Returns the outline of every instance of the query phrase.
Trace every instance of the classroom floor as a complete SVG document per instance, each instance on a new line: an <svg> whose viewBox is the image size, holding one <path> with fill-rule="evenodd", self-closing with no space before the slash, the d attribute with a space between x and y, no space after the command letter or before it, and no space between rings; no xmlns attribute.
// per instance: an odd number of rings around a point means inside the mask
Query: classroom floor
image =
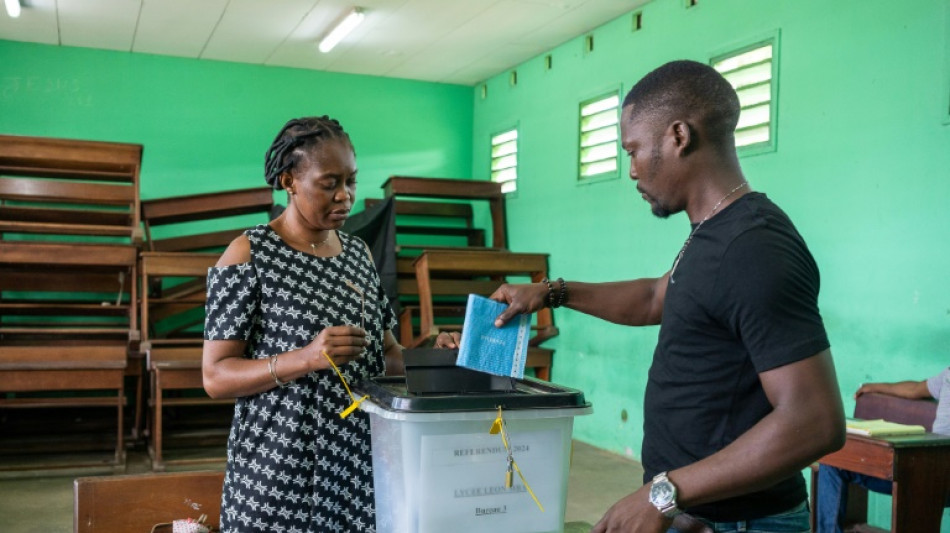
<svg viewBox="0 0 950 533"><path fill-rule="evenodd" d="M612 504L641 485L642 468L636 461L575 441L568 487L565 533L586 533ZM0 479L0 530L4 533L65 533L73 531L73 478L90 473L85 473L50 477L25 477ZM127 474L148 472L147 456L141 451L131 450L127 459ZM134 512L133 508L116 512Z"/></svg>

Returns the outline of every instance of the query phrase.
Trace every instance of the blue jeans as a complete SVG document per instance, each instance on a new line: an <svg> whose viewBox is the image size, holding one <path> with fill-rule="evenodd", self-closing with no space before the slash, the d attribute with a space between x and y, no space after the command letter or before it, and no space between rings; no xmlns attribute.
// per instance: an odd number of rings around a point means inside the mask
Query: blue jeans
<svg viewBox="0 0 950 533"><path fill-rule="evenodd" d="M751 520L727 522L711 522L700 518L717 533L810 533L810 515L807 504L803 502L794 508L781 513ZM676 529L671 529L666 533L679 533Z"/></svg>
<svg viewBox="0 0 950 533"><path fill-rule="evenodd" d="M816 533L841 533L843 523L847 510L847 502L848 484L854 484L862 486L870 491L885 494L892 494L892 482L885 480L821 464L819 468L816 508Z"/></svg>

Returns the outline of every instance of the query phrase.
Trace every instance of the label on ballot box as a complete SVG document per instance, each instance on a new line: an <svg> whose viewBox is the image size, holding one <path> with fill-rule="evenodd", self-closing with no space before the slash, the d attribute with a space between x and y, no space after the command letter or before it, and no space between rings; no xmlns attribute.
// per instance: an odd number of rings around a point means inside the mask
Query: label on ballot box
<svg viewBox="0 0 950 533"><path fill-rule="evenodd" d="M505 488L505 478L507 453L499 435L481 434L431 435L421 438L421 482L428 497L420 505L420 533L439 533L447 531L557 531L562 525L560 460L562 432L558 430L519 432L510 434L512 454L545 510L539 508L516 475L511 488Z"/></svg>

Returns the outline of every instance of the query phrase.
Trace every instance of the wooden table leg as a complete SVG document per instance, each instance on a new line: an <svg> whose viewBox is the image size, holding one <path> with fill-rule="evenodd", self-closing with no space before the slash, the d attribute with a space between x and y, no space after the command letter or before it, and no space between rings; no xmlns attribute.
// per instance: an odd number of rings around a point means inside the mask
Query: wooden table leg
<svg viewBox="0 0 950 533"><path fill-rule="evenodd" d="M941 459L940 450L933 448L923 448L903 457L895 465L892 501L892 517L891 532L896 533L939 533L944 504L950 487L950 464Z"/></svg>

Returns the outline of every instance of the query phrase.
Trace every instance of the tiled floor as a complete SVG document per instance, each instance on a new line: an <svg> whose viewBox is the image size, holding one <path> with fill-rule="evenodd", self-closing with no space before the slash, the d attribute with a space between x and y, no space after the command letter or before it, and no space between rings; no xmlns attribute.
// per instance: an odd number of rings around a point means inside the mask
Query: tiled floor
<svg viewBox="0 0 950 533"><path fill-rule="evenodd" d="M641 485L642 469L638 463L627 458L575 441L573 457L568 486L568 499L565 518L565 533L587 532L590 528L614 502ZM26 477L11 479L0 479L0 533L64 533L73 531L73 480L77 474L52 477ZM148 472L147 459L142 452L133 450L128 457L126 474ZM117 509L117 512L134 512L134 509Z"/></svg>

